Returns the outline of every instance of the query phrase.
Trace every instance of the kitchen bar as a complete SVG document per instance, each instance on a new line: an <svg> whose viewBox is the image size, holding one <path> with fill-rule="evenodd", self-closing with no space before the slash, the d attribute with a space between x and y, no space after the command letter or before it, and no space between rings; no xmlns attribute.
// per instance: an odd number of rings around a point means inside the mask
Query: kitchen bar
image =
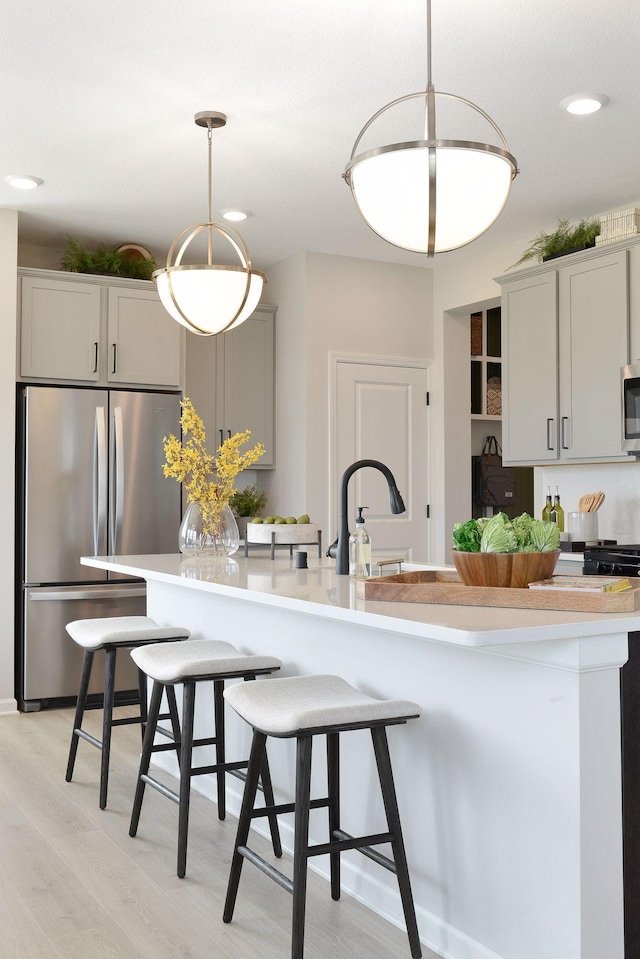
<svg viewBox="0 0 640 959"><path fill-rule="evenodd" d="M283 675L333 672L372 696L415 700L424 711L421 719L390 734L399 801L422 941L439 955L487 959L624 959L619 668L627 661L628 633L640 629L638 613L600 614L371 602L358 599L353 579L336 575L331 562L309 558L309 569L296 569L292 558L232 558L220 563L171 555L82 558L85 565L144 578L148 585L148 614L161 624L181 623L196 637L228 639L244 652L268 652L284 660ZM346 857L343 889L400 926L401 909L394 881L363 861ZM372 798L365 811L355 805L364 781L375 781L368 754L356 736L345 742L343 821L376 830L381 812ZM291 755L286 742L274 742L270 759L277 799L292 799ZM248 730L229 716L229 751L247 752ZM312 840L325 842L326 822L312 817ZM237 815L241 787L229 786L228 808ZM291 827L284 821L283 844L290 849ZM200 710L196 719L202 730L210 712ZM213 799L214 785L198 784Z"/></svg>

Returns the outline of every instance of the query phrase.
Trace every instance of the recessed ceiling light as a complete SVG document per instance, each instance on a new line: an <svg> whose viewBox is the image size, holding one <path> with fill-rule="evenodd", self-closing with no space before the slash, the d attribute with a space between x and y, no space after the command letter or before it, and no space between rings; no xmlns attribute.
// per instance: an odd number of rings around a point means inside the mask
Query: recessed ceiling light
<svg viewBox="0 0 640 959"><path fill-rule="evenodd" d="M223 218L229 221L241 221L246 219L250 214L248 211L229 209L225 210L221 210L220 212Z"/></svg>
<svg viewBox="0 0 640 959"><path fill-rule="evenodd" d="M608 97L601 94L581 94L568 97L560 101L560 107L570 113L577 115L585 115L597 112L600 108L608 103Z"/></svg>
<svg viewBox="0 0 640 959"><path fill-rule="evenodd" d="M13 187L17 189L25 190L34 189L43 183L43 180L34 176L21 174L19 175L8 175L4 177L5 181Z"/></svg>

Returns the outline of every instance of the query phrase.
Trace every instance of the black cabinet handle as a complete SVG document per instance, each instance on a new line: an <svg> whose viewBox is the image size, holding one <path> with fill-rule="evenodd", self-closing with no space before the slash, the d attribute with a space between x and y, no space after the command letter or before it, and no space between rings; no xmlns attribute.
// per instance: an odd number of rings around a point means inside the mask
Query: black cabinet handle
<svg viewBox="0 0 640 959"><path fill-rule="evenodd" d="M565 428L569 418L565 415L561 420L561 441L562 449L569 449L569 446L567 446L565 441L566 437L566 430Z"/></svg>
<svg viewBox="0 0 640 959"><path fill-rule="evenodd" d="M219 430L220 434L220 444L221 446L224 440L224 433L223 429L221 429Z"/></svg>
<svg viewBox="0 0 640 959"><path fill-rule="evenodd" d="M554 423L554 418L547 418L547 450L553 450L554 446L552 441L551 434L550 425Z"/></svg>
<svg viewBox="0 0 640 959"><path fill-rule="evenodd" d="M117 349L117 345L115 342L112 344L113 354L113 364L112 373L116 374L116 369Z"/></svg>
<svg viewBox="0 0 640 959"><path fill-rule="evenodd" d="M229 440L230 438L231 440L231 436L232 434L230 428L229 430L227 430Z"/></svg>
<svg viewBox="0 0 640 959"><path fill-rule="evenodd" d="M95 374L98 370L98 341L94 342L94 366L93 371Z"/></svg>

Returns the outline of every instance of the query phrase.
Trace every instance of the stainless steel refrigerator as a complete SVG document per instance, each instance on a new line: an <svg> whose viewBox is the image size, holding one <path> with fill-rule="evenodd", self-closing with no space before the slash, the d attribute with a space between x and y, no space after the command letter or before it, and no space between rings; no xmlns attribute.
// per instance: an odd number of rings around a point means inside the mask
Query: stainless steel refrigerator
<svg viewBox="0 0 640 959"><path fill-rule="evenodd" d="M180 395L169 393L21 385L18 398L18 464L17 573L18 577L17 696L21 710L30 711L77 695L83 653L66 634L65 623L82 618L145 614L145 583L80 565L81 555L175 553L181 513L180 485L162 474L164 435L180 433ZM115 690L135 690L138 677L129 656L119 656ZM101 663L96 657L92 693L102 689Z"/></svg>

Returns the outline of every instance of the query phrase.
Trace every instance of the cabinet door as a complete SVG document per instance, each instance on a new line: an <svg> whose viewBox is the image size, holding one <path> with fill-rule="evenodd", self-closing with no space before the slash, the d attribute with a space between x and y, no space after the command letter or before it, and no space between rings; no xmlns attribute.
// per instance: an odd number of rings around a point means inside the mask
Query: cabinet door
<svg viewBox="0 0 640 959"><path fill-rule="evenodd" d="M155 290L146 290L109 287L108 292L108 331L107 378L109 382L175 387L180 387L181 357L181 327L164 309Z"/></svg>
<svg viewBox="0 0 640 959"><path fill-rule="evenodd" d="M560 454L563 461L623 457L621 444L620 367L628 362L628 313L627 252L623 251L559 270L560 402Z"/></svg>
<svg viewBox="0 0 640 959"><path fill-rule="evenodd" d="M217 403L218 430L222 430L225 438L234 433L250 429L252 433L251 442L263 442L266 448L265 453L256 464L257 468L273 467L275 463L274 424L274 314L265 312L256 312L238 328L223 336L223 349L218 349L217 378L219 389Z"/></svg>
<svg viewBox="0 0 640 959"><path fill-rule="evenodd" d="M503 391L503 461L511 463L539 463L556 461L558 457L558 399L557 284L555 270L547 274L535 276L505 284L502 293Z"/></svg>
<svg viewBox="0 0 640 959"><path fill-rule="evenodd" d="M98 364L100 329L101 288L85 284L42 278L22 277L20 374L24 377L52 378L80 381L97 381L99 377Z"/></svg>

